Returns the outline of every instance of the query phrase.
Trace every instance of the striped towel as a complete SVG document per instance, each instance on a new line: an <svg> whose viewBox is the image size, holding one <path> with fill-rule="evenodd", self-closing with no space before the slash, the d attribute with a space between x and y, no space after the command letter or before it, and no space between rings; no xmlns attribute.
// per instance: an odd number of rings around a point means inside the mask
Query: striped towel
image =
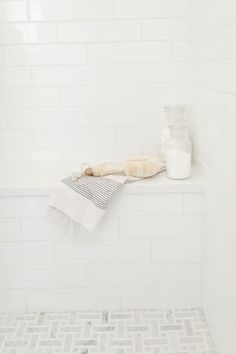
<svg viewBox="0 0 236 354"><path fill-rule="evenodd" d="M109 202L125 183L138 180L138 178L131 177L120 175L110 175L102 177L97 177L83 176L78 179L73 176L68 177L62 180L51 192L48 203L51 217L56 218L62 216L73 221L74 223L82 225L90 231L94 230L104 215Z"/></svg>

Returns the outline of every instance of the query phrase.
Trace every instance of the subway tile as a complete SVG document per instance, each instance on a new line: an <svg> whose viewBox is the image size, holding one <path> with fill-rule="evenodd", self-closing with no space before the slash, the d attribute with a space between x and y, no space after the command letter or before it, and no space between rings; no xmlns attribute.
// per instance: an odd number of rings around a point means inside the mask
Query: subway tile
<svg viewBox="0 0 236 354"><path fill-rule="evenodd" d="M27 2L25 1L0 1L0 22L23 21L27 21Z"/></svg>
<svg viewBox="0 0 236 354"><path fill-rule="evenodd" d="M14 129L40 129L45 128L49 129L66 128L76 128L83 127L88 125L87 112L86 108L69 108L67 109L59 108L39 109L41 108L31 109L14 109L8 110L8 124L9 128Z"/></svg>
<svg viewBox="0 0 236 354"><path fill-rule="evenodd" d="M12 265L17 264L26 265L30 268L30 264L52 264L53 260L54 260L53 245L52 243L47 242L29 243L31 242L24 243L16 242L16 243L13 242L9 243L0 243L0 264L5 265Z"/></svg>
<svg viewBox="0 0 236 354"><path fill-rule="evenodd" d="M150 64L128 64L116 65L116 79L118 83L125 84L146 84L169 83L188 83L190 78L189 76L190 72L189 67L187 63L154 63Z"/></svg>
<svg viewBox="0 0 236 354"><path fill-rule="evenodd" d="M208 124L205 126L210 128L207 129L214 129L209 127L209 124L216 129L215 127L220 126L216 123L221 123L220 127L221 131L223 126L225 129L233 127L234 128L236 127L235 118L234 120L236 109L234 103L234 96L226 93L218 92L209 88L201 88L201 90L195 88L195 94L197 94L199 98L198 104L196 106L197 110L198 121L194 120L195 125L195 129L197 129L199 121L202 122L206 119L206 115L208 115L207 120ZM208 139L214 137L208 134ZM200 133L203 137L204 130ZM215 102L219 102L216 106ZM213 119L214 117L215 121Z"/></svg>
<svg viewBox="0 0 236 354"><path fill-rule="evenodd" d="M170 264L166 265L160 264L158 266L154 265L141 264L137 265L122 265L118 264L114 265L113 264L108 267L106 265L92 264L89 267L89 278L90 286L98 288L103 287L111 287L132 288L134 287L147 288L145 287L152 288L163 286L179 286L184 285L184 266L176 264Z"/></svg>
<svg viewBox="0 0 236 354"><path fill-rule="evenodd" d="M86 148L68 149L62 150L62 160L65 162L75 162L75 161L79 164L85 161L91 164L105 162L114 160L118 161L127 159L128 156L132 156L138 153L143 153L142 148L136 148L138 147L133 148L127 147L126 148L120 147L101 147L95 149L90 147Z"/></svg>
<svg viewBox="0 0 236 354"><path fill-rule="evenodd" d="M220 302L215 293L215 286L213 286L211 279L211 275L207 273L206 276L206 280L204 298L204 303L208 310L207 311L208 317L211 318L211 323L214 324L214 337L218 339L217 342L218 350L224 351L226 347L229 353L234 346L234 341L235 343L233 332L233 327L230 326L228 320L228 315L226 318L224 310L219 306ZM215 336L219 334L219 338Z"/></svg>
<svg viewBox="0 0 236 354"><path fill-rule="evenodd" d="M199 65L194 67L194 78L195 83L203 86L210 87L214 89L232 93L235 94L236 90L235 78L236 78L234 70L235 68L235 60L230 60L226 62L224 61L214 61L204 62L204 68ZM207 72L207 75L204 73Z"/></svg>
<svg viewBox="0 0 236 354"><path fill-rule="evenodd" d="M61 153L59 150L45 149L38 149L34 148L29 150L30 149L12 149L12 148L8 150L0 150L0 161L4 163L30 163L35 162L39 163L56 162L61 162Z"/></svg>
<svg viewBox="0 0 236 354"><path fill-rule="evenodd" d="M151 288L137 288L133 289L127 288L121 290L121 307L124 308L136 309L139 308L185 308L200 307L202 306L201 295L201 287L168 287L168 292L166 287L159 287L155 289Z"/></svg>
<svg viewBox="0 0 236 354"><path fill-rule="evenodd" d="M230 217L223 216L223 220L216 220L222 217L218 214L214 215L212 211L208 217L206 230L208 236L205 243L205 259L207 259L207 262L205 262L205 267L215 267L215 272L218 276L218 277L223 278L220 274L219 270L216 270L219 265L216 263L220 262L220 266L223 270L224 264L228 264L231 269L234 269L234 253L233 251L235 247L235 233L234 226L228 226L233 224L234 220L231 215Z"/></svg>
<svg viewBox="0 0 236 354"><path fill-rule="evenodd" d="M180 40L172 42L172 60L175 61L187 61L191 60L192 56L192 43L189 39L189 41L178 41Z"/></svg>
<svg viewBox="0 0 236 354"><path fill-rule="evenodd" d="M22 221L22 237L24 241L31 241L29 242L36 241L47 241L60 240L65 238L68 236L66 232L61 231L46 218L23 218Z"/></svg>
<svg viewBox="0 0 236 354"><path fill-rule="evenodd" d="M200 215L204 215L204 209L205 199L203 194L197 193L188 193L184 194L184 214Z"/></svg>
<svg viewBox="0 0 236 354"><path fill-rule="evenodd" d="M6 149L17 148L21 149L26 148L33 148L34 146L34 139L33 135L31 131L17 130L1 130L0 133L0 149Z"/></svg>
<svg viewBox="0 0 236 354"><path fill-rule="evenodd" d="M118 145L131 147L134 146L143 146L141 147L148 146L155 146L158 139L159 139L160 133L160 128L158 127L127 127L123 128L117 128L116 139L116 144Z"/></svg>
<svg viewBox="0 0 236 354"><path fill-rule="evenodd" d="M193 14L197 14L197 13L205 10L205 7L209 7L207 6L210 5L212 1L210 0L193 0L192 2L192 6Z"/></svg>
<svg viewBox="0 0 236 354"><path fill-rule="evenodd" d="M25 311L25 300L24 291L22 290L0 290L0 300L1 298L0 305L0 311L3 312L10 312L8 313L15 312L21 312Z"/></svg>
<svg viewBox="0 0 236 354"><path fill-rule="evenodd" d="M87 289L71 290L63 290L59 289L49 290L43 290L39 289L35 290L26 290L25 294L26 300L26 305L27 311L71 311L80 310L84 311L84 309L89 310L93 310L120 309L120 298L119 293L116 289L102 288L104 289L88 288Z"/></svg>
<svg viewBox="0 0 236 354"><path fill-rule="evenodd" d="M43 197L39 196L41 197L1 197L0 200L0 217L6 217L4 218L13 217L43 217L47 216L47 197Z"/></svg>
<svg viewBox="0 0 236 354"><path fill-rule="evenodd" d="M37 107L53 107L58 106L59 102L59 94L58 89L54 88L13 88L9 89L0 89L0 108L25 108L30 107L28 108Z"/></svg>
<svg viewBox="0 0 236 354"><path fill-rule="evenodd" d="M134 242L126 241L117 241L81 241L76 243L72 242L57 242L55 245L56 258L56 262L61 264L70 263L137 263L148 262L150 254L150 243L146 241L138 241Z"/></svg>
<svg viewBox="0 0 236 354"><path fill-rule="evenodd" d="M10 24L0 24L0 44L14 44L35 43L45 43L56 42L57 39L56 24L52 23L14 23Z"/></svg>
<svg viewBox="0 0 236 354"><path fill-rule="evenodd" d="M235 325L235 310L232 314L232 305L234 302L235 295L232 280L235 276L235 272L232 259L233 258L229 259L228 255L224 253L219 245L215 244L218 242L212 238L209 241L210 252L207 253L208 258L208 262L205 266L204 281L207 287L207 292L205 292L205 298L211 301L210 293L217 291L216 292L215 298L218 304L217 308L218 308L223 312L223 316L232 327L233 329Z"/></svg>
<svg viewBox="0 0 236 354"><path fill-rule="evenodd" d="M0 113L0 131L2 129L6 129L7 127L7 117Z"/></svg>
<svg viewBox="0 0 236 354"><path fill-rule="evenodd" d="M88 112L89 122L91 126L95 126L100 127L102 126L107 127L118 127L122 126L127 127L131 126L135 127L142 126L153 126L160 125L162 121L163 110L162 106L148 106L126 107L119 106L115 107L89 107Z"/></svg>
<svg viewBox="0 0 236 354"><path fill-rule="evenodd" d="M197 240L185 241L175 240L177 241L169 240L155 240L152 244L152 261L155 263L169 262L190 263L202 263L202 242Z"/></svg>
<svg viewBox="0 0 236 354"><path fill-rule="evenodd" d="M181 0L174 2L171 0L115 0L115 16L118 18L142 18L165 17L181 17L189 15L189 10L190 6L188 0Z"/></svg>
<svg viewBox="0 0 236 354"><path fill-rule="evenodd" d="M106 65L92 66L79 66L65 66L43 67L34 67L32 70L32 78L33 86L39 87L42 86L68 86L99 85L114 84L114 67Z"/></svg>
<svg viewBox="0 0 236 354"><path fill-rule="evenodd" d="M119 219L119 223L120 237L126 239L126 238L130 239L144 239L148 238L157 239L182 239L186 240L197 239L201 239L203 235L203 218L200 216L186 216L182 215L174 216L173 215L159 216L155 215L151 216L143 215L140 219L135 216L124 216Z"/></svg>
<svg viewBox="0 0 236 354"><path fill-rule="evenodd" d="M203 286L202 281L202 265L196 264L186 264L185 267L185 277L186 285L189 286Z"/></svg>
<svg viewBox="0 0 236 354"><path fill-rule="evenodd" d="M189 87L186 85L168 85L150 86L146 85L140 86L133 86L119 85L121 86L93 87L95 86L79 88L79 87L62 88L62 105L67 107L76 106L114 106L125 105L130 106L145 105L149 106L159 104L164 104L171 101L173 103L187 102L189 95Z"/></svg>
<svg viewBox="0 0 236 354"><path fill-rule="evenodd" d="M61 266L49 265L41 266L29 265L23 266L4 266L0 267L1 284L0 285L1 288L17 288L21 289L28 288L71 288L86 287L88 282L87 279L87 269L85 265L73 266Z"/></svg>
<svg viewBox="0 0 236 354"><path fill-rule="evenodd" d="M192 57L195 61L198 60L205 60L209 59L210 54L209 51L209 46L210 42L209 39L206 39L201 37L198 39L194 39L194 41L192 43ZM193 65L195 64L194 62Z"/></svg>
<svg viewBox="0 0 236 354"><path fill-rule="evenodd" d="M1 109L0 112L0 129L6 129L8 125L7 118L7 110L5 110Z"/></svg>
<svg viewBox="0 0 236 354"><path fill-rule="evenodd" d="M189 19L152 19L150 20L143 20L143 39L148 40L183 40L191 38L191 32L190 27L191 23Z"/></svg>
<svg viewBox="0 0 236 354"><path fill-rule="evenodd" d="M130 21L122 21L106 20L108 21L76 22L65 22L59 24L59 42L83 42L118 41L141 40L141 22L129 20Z"/></svg>
<svg viewBox="0 0 236 354"><path fill-rule="evenodd" d="M208 6L205 6L204 11L200 11L193 20L194 21L194 25L193 29L194 37L202 35L208 35L208 32L210 37L215 37L215 33L220 36L222 31L223 35L228 34L228 27L234 22L233 17L231 11L232 6L229 3L225 8L223 1L218 1L216 2L212 2L212 4L209 3Z"/></svg>
<svg viewBox="0 0 236 354"><path fill-rule="evenodd" d="M128 194L122 194L122 192L110 202L107 214L112 215L117 215L121 216L134 215L138 216L142 215L142 217L146 215L177 215L182 214L183 206L183 200L181 194L175 194L171 193L167 194L141 194L143 195L135 194L132 195Z"/></svg>
<svg viewBox="0 0 236 354"><path fill-rule="evenodd" d="M110 146L114 145L114 130L111 128L82 128L78 129L42 130L38 130L36 133L36 146L40 148L62 148L91 147L103 147Z"/></svg>
<svg viewBox="0 0 236 354"><path fill-rule="evenodd" d="M161 155L161 150L159 145L157 146L156 144L156 146L149 148L151 147L144 147L142 150L142 154L152 156L160 157Z"/></svg>
<svg viewBox="0 0 236 354"><path fill-rule="evenodd" d="M70 0L70 3L66 0L59 0L61 1L53 0L48 1L46 0L41 0L39 1L29 1L30 20L37 21L72 21L77 20L100 19L111 18L113 13L112 6L112 1L108 0L99 0L99 2L95 0Z"/></svg>
<svg viewBox="0 0 236 354"><path fill-rule="evenodd" d="M0 242L4 242L20 241L21 239L21 224L20 219L8 218L0 218Z"/></svg>
<svg viewBox="0 0 236 354"><path fill-rule="evenodd" d="M208 46L208 50L207 55L208 53L208 59L231 59L235 58L236 50L235 45L234 47L234 42L232 39L232 35L231 37L230 35L228 39L226 35L225 37L221 38L215 38L207 39ZM234 30L236 33L236 26L235 24L231 25L234 26ZM206 54L203 51L202 55Z"/></svg>
<svg viewBox="0 0 236 354"><path fill-rule="evenodd" d="M166 61L170 60L171 54L171 43L163 41L161 42L144 42L116 43L97 43L88 45L88 59L89 63L138 63L153 62Z"/></svg>
<svg viewBox="0 0 236 354"><path fill-rule="evenodd" d="M4 62L4 54L5 48L2 46L0 46L0 64L1 66Z"/></svg>
<svg viewBox="0 0 236 354"><path fill-rule="evenodd" d="M7 45L5 51L6 64L11 65L49 65L82 64L86 63L87 59L87 51L85 45L73 44L60 44L52 43L54 44L38 45L26 45L22 46L18 45L13 46Z"/></svg>
<svg viewBox="0 0 236 354"><path fill-rule="evenodd" d="M88 232L85 228L81 227L80 229L79 236L79 240L88 241L95 240L93 241L104 240L111 240L119 238L118 231L118 219L115 217L107 217L105 215L99 224L93 232Z"/></svg>
<svg viewBox="0 0 236 354"><path fill-rule="evenodd" d="M199 117L198 124L198 132L205 141L207 140L209 145L210 145L212 150L211 157L211 167L215 175L219 175L223 176L225 173L230 175L230 172L219 171L219 168L217 168L217 165L221 160L222 168L228 165L228 169L230 170L230 161L235 161L236 154L235 145L235 133L233 129L222 124L209 116L208 121L205 125L205 131L203 127L204 125L203 117ZM205 115L205 120L207 117Z"/></svg>
<svg viewBox="0 0 236 354"><path fill-rule="evenodd" d="M29 87L31 84L31 75L30 68L23 68L18 67L16 68L3 67L1 68L0 69L0 86L1 88L8 87Z"/></svg>

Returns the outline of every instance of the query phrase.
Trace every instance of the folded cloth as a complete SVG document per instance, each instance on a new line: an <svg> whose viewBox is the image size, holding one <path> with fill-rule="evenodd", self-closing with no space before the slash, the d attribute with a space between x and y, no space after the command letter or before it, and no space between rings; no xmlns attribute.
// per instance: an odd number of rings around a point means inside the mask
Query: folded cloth
<svg viewBox="0 0 236 354"><path fill-rule="evenodd" d="M68 218L77 224L81 224L90 231L94 230L104 215L109 202L125 183L135 181L140 178L136 178L122 175L108 175L103 177L97 177L83 176L79 178L72 176L63 179L51 192L48 203L49 211L49 215L53 218L57 218L61 216Z"/></svg>

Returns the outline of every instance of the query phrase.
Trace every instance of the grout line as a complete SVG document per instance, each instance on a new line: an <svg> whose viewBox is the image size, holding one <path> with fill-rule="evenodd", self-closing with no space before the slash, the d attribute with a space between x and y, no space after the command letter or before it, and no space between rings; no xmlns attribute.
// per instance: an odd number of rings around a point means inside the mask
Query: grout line
<svg viewBox="0 0 236 354"><path fill-rule="evenodd" d="M0 68L1 67L5 68L7 66L6 61L6 45L1 45L3 53L3 65L0 64Z"/></svg>
<svg viewBox="0 0 236 354"><path fill-rule="evenodd" d="M28 24L30 21L30 11L29 0L26 0L26 7L27 17L27 21L23 21L19 23L24 23ZM17 22L18 21L13 21L13 23ZM12 22L8 22L6 23L10 23Z"/></svg>
<svg viewBox="0 0 236 354"><path fill-rule="evenodd" d="M153 251L152 253L153 249L153 242L156 241L151 239L150 242L150 252L149 250L150 254L150 259L149 263L153 265L154 264L156 263L154 262L153 261Z"/></svg>
<svg viewBox="0 0 236 354"><path fill-rule="evenodd" d="M34 82L33 77L33 67L31 66L29 66L30 72L30 87L33 88L34 88L34 83L33 80Z"/></svg>
<svg viewBox="0 0 236 354"><path fill-rule="evenodd" d="M24 243L24 239L23 224L23 218L21 217L19 218L20 226L20 243L21 245L23 241ZM1 242L0 245L2 244ZM17 242L16 240L15 242Z"/></svg>
<svg viewBox="0 0 236 354"><path fill-rule="evenodd" d="M170 266L182 265L180 266L187 265L197 265L201 266L202 262L188 262L190 263L182 262L152 262L139 262L127 263L121 262L123 263L116 261L118 262L112 263L101 263L97 262L81 263L54 263L44 264L40 263L36 264L32 263L18 264L17 263L13 264L1 264L1 268L23 268L29 266L33 268L37 268L39 267L46 268L50 267L59 268L69 268L73 267L83 269L81 270L86 269L86 265L93 266L100 266L105 267L110 265L111 266L118 266L122 267L129 266L141 266L139 265L147 266L151 266L155 267L162 266Z"/></svg>
<svg viewBox="0 0 236 354"><path fill-rule="evenodd" d="M145 236L142 238L130 238L118 237L110 239L106 238L94 239L89 239L85 240L84 238L78 239L82 243L86 243L97 242L101 243L105 242L113 244L111 243L121 242L119 243L125 242L123 243L130 242L130 243L134 241L134 242L138 243L142 241L158 241L156 242L162 241L160 242L165 241L182 242L201 243L201 241L205 239L200 235L199 237L191 238L172 238L168 237L158 238L146 238ZM18 244L18 243L22 244L29 243L33 245L36 243L46 243L50 242L63 243L69 243L73 242L73 240L67 239L62 240L60 239L53 239L55 240L47 239L40 239L36 240L34 239L30 239L22 238L24 239L10 241L4 240L5 241L0 241L0 247L1 245L10 244Z"/></svg>
<svg viewBox="0 0 236 354"><path fill-rule="evenodd" d="M59 108L63 107L62 100L62 87L58 87L58 106ZM65 129L64 127L63 129Z"/></svg>
<svg viewBox="0 0 236 354"><path fill-rule="evenodd" d="M56 41L54 42L59 43L60 42L59 35L59 24L57 21L56 26Z"/></svg>
<svg viewBox="0 0 236 354"><path fill-rule="evenodd" d="M23 290L23 295L24 301L23 299L24 303L24 311L27 312L28 310L28 305L27 296L26 289L20 289Z"/></svg>
<svg viewBox="0 0 236 354"><path fill-rule="evenodd" d="M184 286L188 286L187 283L187 274L186 263L183 264L184 270Z"/></svg>
<svg viewBox="0 0 236 354"><path fill-rule="evenodd" d="M108 67L114 65L118 65L122 66L129 65L137 65L135 64L142 66L142 65L146 66L150 65L171 64L172 66L182 64L191 64L191 62L187 60L185 61L172 61L168 59L169 60L163 61L135 61L137 62L130 61L104 62L93 62L71 63L58 63L60 64L54 63L55 64L47 63L48 64L30 63L8 64L0 65L0 68L4 69L5 68L22 68L31 66L34 68L41 68L47 67L45 68L58 67L77 67L81 68L92 67ZM231 61L233 62L235 61L234 57ZM197 86L198 85L190 83L192 84L191 85ZM226 60L226 63L230 61Z"/></svg>
<svg viewBox="0 0 236 354"><path fill-rule="evenodd" d="M30 45L34 46L61 45L87 45L85 44L92 45L117 44L133 44L131 43L138 44L146 44L144 43L157 44L169 43L172 41L179 43L177 42L186 42L191 41L191 39L185 38L167 38L163 39L159 38L155 39L147 39L143 40L134 38L135 39L127 39L123 38L125 39L101 40L93 40L87 41L89 40L79 41L61 41L57 42L53 41L29 42L31 41L23 42L22 41L16 42L11 42L7 43L3 42L0 42L0 45L11 46L26 46Z"/></svg>
<svg viewBox="0 0 236 354"><path fill-rule="evenodd" d="M111 5L112 3L112 20L114 21L118 20L116 16L116 7L115 0L110 0L112 1Z"/></svg>
<svg viewBox="0 0 236 354"><path fill-rule="evenodd" d="M174 56L174 43L172 40L171 42L170 46L171 44L170 55L170 61L173 63L175 63Z"/></svg>
<svg viewBox="0 0 236 354"><path fill-rule="evenodd" d="M185 215L186 215L185 212L185 195L183 192L182 197L182 214Z"/></svg>
<svg viewBox="0 0 236 354"><path fill-rule="evenodd" d="M144 41L144 25L143 20L141 20L140 25L140 30L141 40Z"/></svg>
<svg viewBox="0 0 236 354"><path fill-rule="evenodd" d="M6 130L10 130L11 129L9 123L9 110L6 110ZM0 131L3 131L5 129L0 129Z"/></svg>
<svg viewBox="0 0 236 354"><path fill-rule="evenodd" d="M47 19L42 20L30 19L29 0L25 0L27 1L27 10L28 20L19 20L1 21L1 25L16 24L29 24L27 23L36 24L52 24L61 23L66 24L70 23L74 24L89 23L102 23L119 22L136 23L141 20L150 21L156 20L159 21L168 21L181 20L185 21L186 20L190 21L194 16L184 16L186 15L180 16L151 16L143 17L145 16L127 17L117 17L113 12L110 17L96 18L65 19L61 18L62 19L56 18L51 20ZM223 26L230 26L232 22ZM113 5L115 1L111 0ZM10 2L15 0L9 0ZM115 5L114 7L114 11L115 13ZM232 21L233 23L236 21Z"/></svg>

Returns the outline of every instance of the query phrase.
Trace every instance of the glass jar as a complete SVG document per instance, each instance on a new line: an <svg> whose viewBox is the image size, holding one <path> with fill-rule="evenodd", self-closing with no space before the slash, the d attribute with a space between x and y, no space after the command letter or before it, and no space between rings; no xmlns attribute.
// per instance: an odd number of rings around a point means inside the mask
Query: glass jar
<svg viewBox="0 0 236 354"><path fill-rule="evenodd" d="M170 127L177 126L185 126L186 128L186 118L185 120L186 107L182 105L170 105L164 107L166 115L166 118L163 124L163 126L161 130L161 153L163 161L167 160L166 159L166 144L167 140L171 138L170 131Z"/></svg>
<svg viewBox="0 0 236 354"><path fill-rule="evenodd" d="M191 157L192 145L191 141L188 136L188 131L186 127L180 126L170 127L170 133L171 137L168 140L166 144L166 161L167 177L174 179L185 179L191 177Z"/></svg>

